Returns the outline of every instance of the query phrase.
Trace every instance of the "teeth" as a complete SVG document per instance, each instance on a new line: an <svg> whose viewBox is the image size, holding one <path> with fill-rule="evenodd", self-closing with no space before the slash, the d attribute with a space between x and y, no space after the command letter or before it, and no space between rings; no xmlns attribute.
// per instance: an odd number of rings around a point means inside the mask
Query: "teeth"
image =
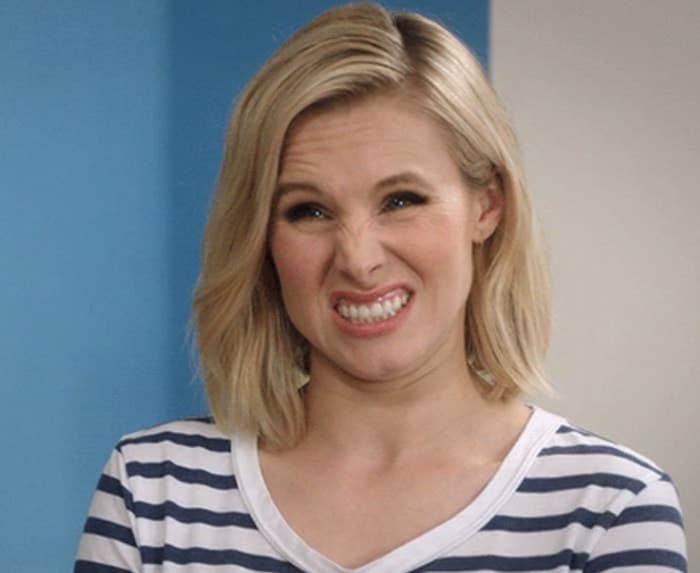
<svg viewBox="0 0 700 573"><path fill-rule="evenodd" d="M402 308L406 305L409 299L409 294L404 294L395 296L382 302L375 302L369 305L354 305L344 301L339 304L337 308L338 313L346 319L355 324L368 324L387 319L395 315Z"/></svg>
<svg viewBox="0 0 700 573"><path fill-rule="evenodd" d="M363 322L369 322L371 317L371 311L368 307L364 306L359 306L358 311L359 319Z"/></svg>
<svg viewBox="0 0 700 573"><path fill-rule="evenodd" d="M389 299L382 304L382 309L385 314L390 314L388 315L392 316L396 313L395 312L393 304Z"/></svg>

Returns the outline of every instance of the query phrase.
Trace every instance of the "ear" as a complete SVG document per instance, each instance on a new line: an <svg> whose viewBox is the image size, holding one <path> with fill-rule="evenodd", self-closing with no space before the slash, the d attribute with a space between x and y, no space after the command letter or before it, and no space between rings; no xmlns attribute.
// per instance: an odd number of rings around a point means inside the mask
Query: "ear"
<svg viewBox="0 0 700 573"><path fill-rule="evenodd" d="M474 243L482 243L488 239L496 229L503 215L505 206L505 198L501 178L495 171L486 187L477 191L476 210L474 228Z"/></svg>

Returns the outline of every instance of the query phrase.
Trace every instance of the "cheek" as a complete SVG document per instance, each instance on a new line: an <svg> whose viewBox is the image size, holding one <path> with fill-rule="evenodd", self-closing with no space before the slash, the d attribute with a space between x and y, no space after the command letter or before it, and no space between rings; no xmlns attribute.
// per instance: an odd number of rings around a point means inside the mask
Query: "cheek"
<svg viewBox="0 0 700 573"><path fill-rule="evenodd" d="M430 276L438 280L450 277L461 277L468 280L471 275L472 263L472 242L468 223L450 213L440 213L433 217L412 228L407 241L407 252L413 253L414 258L426 272Z"/></svg>
<svg viewBox="0 0 700 573"><path fill-rule="evenodd" d="M463 284L468 289L472 273L472 262L471 249L469 245L459 241L456 237L449 237L448 233L443 231L444 240L433 242L429 247L423 250L422 263L428 276L447 289L458 291Z"/></svg>
<svg viewBox="0 0 700 573"><path fill-rule="evenodd" d="M281 231L275 233L271 239L270 246L272 257L279 279L286 305L294 304L292 298L307 291L311 291L318 278L321 266L322 248L320 242L311 238Z"/></svg>

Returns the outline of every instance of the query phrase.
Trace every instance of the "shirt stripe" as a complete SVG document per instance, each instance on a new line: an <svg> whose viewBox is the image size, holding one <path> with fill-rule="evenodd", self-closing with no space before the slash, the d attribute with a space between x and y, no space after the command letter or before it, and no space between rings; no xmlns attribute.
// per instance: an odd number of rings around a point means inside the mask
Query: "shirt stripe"
<svg viewBox="0 0 700 573"><path fill-rule="evenodd" d="M268 557L251 554L236 550L212 550L200 547L180 548L169 545L159 547L141 547L141 553L143 564L161 564L168 562L180 564L237 565L250 568L255 571L260 571L282 573L303 573L301 570L286 562Z"/></svg>
<svg viewBox="0 0 700 573"><path fill-rule="evenodd" d="M497 515L483 527L485 531L537 532L563 529L572 524L577 524L587 528L600 527L607 528L617 519L617 515L609 511L597 513L584 508L576 508L575 510L566 514L531 517L522 517L503 515Z"/></svg>
<svg viewBox="0 0 700 573"><path fill-rule="evenodd" d="M559 476L546 478L526 478L522 482L517 491L532 493L546 493L563 490L576 489L592 486L607 487L617 489L626 489L635 493L641 491L645 485L642 481L622 475L601 472L599 473Z"/></svg>
<svg viewBox="0 0 700 573"><path fill-rule="evenodd" d="M74 573L133 573L128 570L121 568L84 560L77 560L74 567Z"/></svg>
<svg viewBox="0 0 700 573"><path fill-rule="evenodd" d="M221 438L212 438L196 434L188 434L177 432L167 431L124 439L117 444L117 449L121 450L124 446L131 445L148 443L153 444L166 442L170 442L174 444L189 447L197 447L216 452L230 452L230 440Z"/></svg>
<svg viewBox="0 0 700 573"><path fill-rule="evenodd" d="M675 524L682 528L683 522L681 514L677 508L666 505L644 505L642 506L630 507L624 510L615 521L614 526L620 526L635 523L663 522Z"/></svg>
<svg viewBox="0 0 700 573"><path fill-rule="evenodd" d="M582 454L586 455L605 454L616 456L633 462L656 473L662 477L663 472L651 464L641 459L618 448L610 446L583 444L574 446L554 446L543 449L540 453L539 456L560 455Z"/></svg>
<svg viewBox="0 0 700 573"><path fill-rule="evenodd" d="M570 550L564 550L556 554L521 557L504 557L493 555L478 555L467 557L454 557L437 560L411 573L436 572L447 572L478 571L483 570L503 572L530 572L551 570L558 567L567 566L572 570L581 570L588 556L587 554L576 553Z"/></svg>
<svg viewBox="0 0 700 573"><path fill-rule="evenodd" d="M684 556L676 552L654 549L636 550L623 551L604 555L596 558L587 563L584 569L584 573L597 573L616 568L638 566L661 566L666 567L680 571L687 572L687 561Z"/></svg>
<svg viewBox="0 0 700 573"><path fill-rule="evenodd" d="M94 517L88 517L84 530L85 532L102 536L124 543L131 546L136 547L136 542L130 528L114 523L110 521Z"/></svg>
<svg viewBox="0 0 700 573"><path fill-rule="evenodd" d="M133 497L131 493L118 479L108 475L102 474L98 483L97 490L120 497L124 500L127 508L132 510L133 504Z"/></svg>
<svg viewBox="0 0 700 573"><path fill-rule="evenodd" d="M218 512L203 508L194 507L190 508L183 507L171 501L167 501L161 504L152 504L144 502L134 502L132 509L134 515L139 518L154 520L162 520L168 517L184 524L191 523L199 523L217 527L234 526L255 529L255 525L249 514L241 512Z"/></svg>
<svg viewBox="0 0 700 573"><path fill-rule="evenodd" d="M163 461L158 463L150 463L130 462L126 464L126 469L129 477L139 476L147 478L152 478L156 479L168 476L172 477L181 482L189 484L201 484L212 488L225 490L238 488L234 475L221 475L212 473L202 469L194 469L181 466L168 461Z"/></svg>

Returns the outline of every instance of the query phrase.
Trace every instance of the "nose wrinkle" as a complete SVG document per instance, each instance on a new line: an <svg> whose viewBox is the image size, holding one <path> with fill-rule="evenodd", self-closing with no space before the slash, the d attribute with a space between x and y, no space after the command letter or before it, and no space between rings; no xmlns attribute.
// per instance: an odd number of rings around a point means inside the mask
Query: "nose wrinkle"
<svg viewBox="0 0 700 573"><path fill-rule="evenodd" d="M381 249L380 245L372 245L371 241L378 242L376 237L373 237L372 220L369 216L368 218L353 225L342 223L338 229L338 236L336 248L340 268L352 274L361 274L368 273L380 264L381 254L374 249Z"/></svg>
<svg viewBox="0 0 700 573"><path fill-rule="evenodd" d="M371 218L367 218L366 220L362 221L355 225L350 225L346 223L342 223L339 227L339 234L344 240L340 243L350 242L350 244L357 244L366 236L365 229L368 229L371 225Z"/></svg>

